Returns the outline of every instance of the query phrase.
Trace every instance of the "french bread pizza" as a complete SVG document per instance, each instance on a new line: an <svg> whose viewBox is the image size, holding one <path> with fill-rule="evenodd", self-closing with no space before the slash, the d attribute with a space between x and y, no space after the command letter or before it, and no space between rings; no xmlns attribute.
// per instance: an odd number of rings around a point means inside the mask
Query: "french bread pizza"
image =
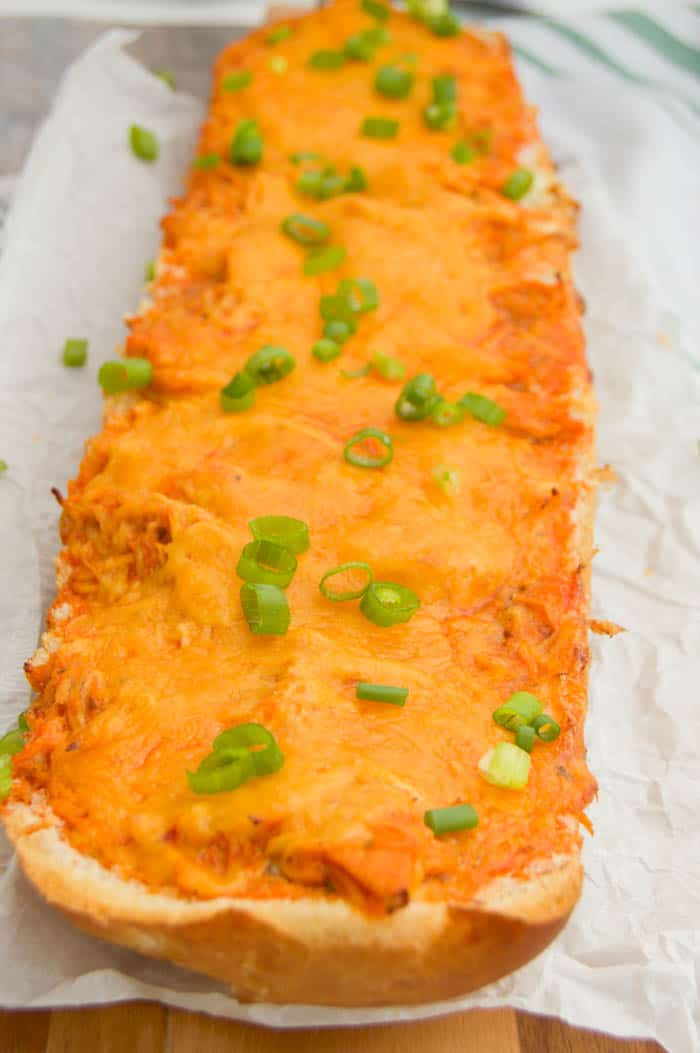
<svg viewBox="0 0 700 1053"><path fill-rule="evenodd" d="M350 1006L429 1002L458 996L514 970L542 950L564 925L579 896L581 829L596 784L586 765L583 732L587 695L589 574L594 504L594 402L571 267L577 208L562 187L517 83L507 43L499 33L461 29L449 11L417 6L401 13L376 0L338 0L328 8L262 28L224 51L216 63L212 102L183 194L163 222L163 245L120 357L100 367L106 418L61 501L62 550L57 562L57 594L40 647L26 665L34 701L0 744L1 815L23 869L43 896L91 934L223 980L241 1000ZM155 130L133 127L134 165L158 161Z"/></svg>

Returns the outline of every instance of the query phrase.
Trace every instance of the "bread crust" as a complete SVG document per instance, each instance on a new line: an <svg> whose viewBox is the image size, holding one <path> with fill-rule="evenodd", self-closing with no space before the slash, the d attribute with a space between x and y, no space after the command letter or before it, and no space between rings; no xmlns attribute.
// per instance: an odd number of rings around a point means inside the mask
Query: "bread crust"
<svg viewBox="0 0 700 1053"><path fill-rule="evenodd" d="M25 873L43 896L82 929L100 938L193 969L229 985L239 1001L361 1007L416 1004L453 998L485 985L523 965L545 948L563 927L581 892L582 868L577 858L559 858L522 880L506 878L493 882L469 905L415 901L385 919L369 918L343 902L312 899L265 901L225 898L194 902L152 892L137 882L125 881L75 850L62 836L58 822L40 801L30 806L17 804L5 810L5 824Z"/></svg>

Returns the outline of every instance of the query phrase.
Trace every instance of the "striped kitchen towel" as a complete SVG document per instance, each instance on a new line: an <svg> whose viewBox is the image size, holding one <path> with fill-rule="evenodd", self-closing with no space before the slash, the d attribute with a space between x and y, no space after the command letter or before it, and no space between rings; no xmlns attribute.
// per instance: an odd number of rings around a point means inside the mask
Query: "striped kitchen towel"
<svg viewBox="0 0 700 1053"><path fill-rule="evenodd" d="M505 13L499 4L462 4L459 9L467 21L479 19L508 33L518 58L546 76L560 78L603 70L629 85L635 85L643 91L652 93L674 120L696 135L700 132L700 3L691 5L667 3L654 9L617 9L593 12L565 18L531 12L519 14Z"/></svg>

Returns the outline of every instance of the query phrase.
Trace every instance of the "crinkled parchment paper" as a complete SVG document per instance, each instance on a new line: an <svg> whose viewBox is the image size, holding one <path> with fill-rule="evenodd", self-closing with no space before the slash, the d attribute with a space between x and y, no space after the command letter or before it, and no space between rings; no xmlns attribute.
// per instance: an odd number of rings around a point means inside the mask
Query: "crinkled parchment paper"
<svg viewBox="0 0 700 1053"><path fill-rule="evenodd" d="M600 406L599 460L613 464L619 482L600 491L592 616L621 622L629 631L612 639L594 637L587 741L601 793L590 811L597 835L586 839L584 895L568 927L548 952L513 976L459 1002L408 1009L339 1010L309 1007L242 1006L211 981L85 937L40 901L20 874L5 841L0 842L0 962L0 1004L9 1007L60 1006L142 998L267 1024L290 1027L414 1019L458 1008L507 1005L562 1017L575 1025L656 1038L673 1051L700 1050L700 456L700 374L692 330L698 299L698 146L647 96L607 79L546 82L523 70L527 94L542 106L544 131L569 186L583 203L578 281L588 303L586 325ZM108 33L68 72L51 117L39 136L12 205L0 267L0 450L10 469L0 481L0 727L9 723L28 700L20 665L35 646L43 611L53 592L51 558L56 552L58 508L48 492L75 473L85 438L101 427L96 370L124 335L121 318L138 304L144 262L155 254L167 195L177 192L203 111L200 103L170 91L123 53L129 34ZM126 146L131 121L157 129L163 154L155 166L136 162ZM67 335L90 338L90 358L86 370L67 370L60 364L60 348Z"/></svg>

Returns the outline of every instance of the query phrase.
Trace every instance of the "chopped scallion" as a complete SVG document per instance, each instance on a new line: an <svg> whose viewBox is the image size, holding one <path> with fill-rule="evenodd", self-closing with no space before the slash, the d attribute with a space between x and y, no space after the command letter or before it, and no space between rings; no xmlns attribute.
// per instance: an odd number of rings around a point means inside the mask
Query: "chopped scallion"
<svg viewBox="0 0 700 1053"><path fill-rule="evenodd" d="M232 93L240 91L249 86L252 81L252 75L250 71L246 70L238 70L225 75L222 80L222 88L225 92Z"/></svg>
<svg viewBox="0 0 700 1053"><path fill-rule="evenodd" d="M290 622L290 611L284 591L277 585L246 582L241 589L240 596L243 613L252 633L262 635L284 635L288 630Z"/></svg>
<svg viewBox="0 0 700 1053"><path fill-rule="evenodd" d="M492 400L485 396L472 392L468 392L459 400L458 405L462 406L469 414L478 420L492 427L500 425L506 417L506 411Z"/></svg>
<svg viewBox="0 0 700 1053"><path fill-rule="evenodd" d="M141 160L149 163L155 161L159 155L159 143L155 133L138 125L132 124L129 130L129 139L132 152L134 156Z"/></svg>
<svg viewBox="0 0 700 1053"><path fill-rule="evenodd" d="M333 71L338 69L345 64L345 57L343 53L339 51L327 50L318 50L312 54L308 62L309 67L316 70L327 71Z"/></svg>
<svg viewBox="0 0 700 1053"><path fill-rule="evenodd" d="M84 366L87 360L88 346L88 339L83 339L70 338L65 341L62 354L63 364L68 367L72 368Z"/></svg>
<svg viewBox="0 0 700 1053"><path fill-rule="evenodd" d="M324 597L334 602L344 602L361 598L373 582L373 573L369 564L361 561L349 561L332 568L325 573L319 582L319 589ZM330 579L339 575L348 575L354 571L359 571L366 576L366 581L358 588L349 588L339 591L332 589L325 583Z"/></svg>
<svg viewBox="0 0 700 1053"><path fill-rule="evenodd" d="M306 552L310 545L309 526L303 521L286 515L267 515L254 518L249 521L249 527L253 536L256 540L269 540L287 549L297 555Z"/></svg>
<svg viewBox="0 0 700 1053"><path fill-rule="evenodd" d="M409 693L407 688L363 682L359 682L356 687L356 697L361 700L374 701L383 702L402 707L404 705Z"/></svg>
<svg viewBox="0 0 700 1053"><path fill-rule="evenodd" d="M386 140L395 138L399 130L399 121L391 118L375 117L366 117L363 121L361 127L361 134L367 138L379 140Z"/></svg>
<svg viewBox="0 0 700 1053"><path fill-rule="evenodd" d="M291 36L293 31L291 26L287 25L281 25L272 29L265 37L265 43L268 45L273 46L287 39Z"/></svg>
<svg viewBox="0 0 700 1053"><path fill-rule="evenodd" d="M520 691L510 696L506 703L496 709L493 713L493 718L496 723L512 731L516 731L522 725L531 725L535 719L542 713L542 704L538 698L528 692Z"/></svg>
<svg viewBox="0 0 700 1053"><path fill-rule="evenodd" d="M335 269L341 265L346 256L346 249L342 246L336 245L317 249L312 249L308 254L304 262L303 271L306 276L313 276Z"/></svg>
<svg viewBox="0 0 700 1053"><path fill-rule="evenodd" d="M345 460L351 465L365 468L376 469L382 468L391 462L394 455L393 444L390 436L378 428L372 427L367 427L355 433L346 444L343 452ZM377 450L378 445L382 450Z"/></svg>
<svg viewBox="0 0 700 1053"><path fill-rule="evenodd" d="M297 567L297 561L293 552L274 541L267 539L261 539L247 543L243 549L237 565L237 574L245 581L256 583L277 585L281 588L286 588L292 580Z"/></svg>
<svg viewBox="0 0 700 1053"><path fill-rule="evenodd" d="M375 90L383 96L394 99L403 99L409 95L413 87L414 78L411 72L395 64L382 67L376 73L374 84Z"/></svg>
<svg viewBox="0 0 700 1053"><path fill-rule="evenodd" d="M199 170L205 171L214 169L219 165L221 160L220 155L214 152L199 155L193 162L193 167Z"/></svg>
<svg viewBox="0 0 700 1053"><path fill-rule="evenodd" d="M235 165L251 165L259 163L262 158L264 150L264 142L257 121L252 119L246 119L239 122L230 147L230 160Z"/></svg>
<svg viewBox="0 0 700 1053"><path fill-rule="evenodd" d="M399 360L393 357L378 351L372 356L372 365L376 371L383 379L394 382L399 382L405 378L406 370L405 364Z"/></svg>
<svg viewBox="0 0 700 1053"><path fill-rule="evenodd" d="M530 754L513 743L501 741L483 755L478 766L480 772L487 782L502 789L521 790L527 785L531 763Z"/></svg>
<svg viewBox="0 0 700 1053"><path fill-rule="evenodd" d="M411 589L398 584L387 582L373 582L363 596L360 608L365 617L378 626L387 627L406 622L415 614L420 605L420 599Z"/></svg>
<svg viewBox="0 0 700 1053"><path fill-rule="evenodd" d="M98 382L106 394L116 394L147 387L151 383L153 372L152 365L148 359L134 357L120 360L107 361L101 366L98 375Z"/></svg>
<svg viewBox="0 0 700 1053"><path fill-rule="evenodd" d="M282 380L294 370L296 363L295 359L286 348L273 345L265 345L247 360L245 370L253 380L257 386L266 385Z"/></svg>
<svg viewBox="0 0 700 1053"><path fill-rule="evenodd" d="M226 413L241 412L251 407L255 401L255 379L245 370L236 374L232 379L220 392L220 407Z"/></svg>
<svg viewBox="0 0 700 1053"><path fill-rule="evenodd" d="M501 191L504 196L514 201L518 201L526 195L531 188L534 182L534 172L524 168L520 168L512 172L501 188Z"/></svg>
<svg viewBox="0 0 700 1053"><path fill-rule="evenodd" d="M469 804L460 804L447 807L427 810L424 815L424 822L437 836L475 828L479 821L477 813L473 806Z"/></svg>
<svg viewBox="0 0 700 1053"><path fill-rule="evenodd" d="M342 349L339 343L333 339L324 337L317 341L312 348L312 354L318 361L326 363L332 361L340 356Z"/></svg>
<svg viewBox="0 0 700 1053"><path fill-rule="evenodd" d="M304 246L313 246L323 244L329 238L330 230L328 224L315 218L298 213L294 213L286 217L281 224L281 230L291 239Z"/></svg>

